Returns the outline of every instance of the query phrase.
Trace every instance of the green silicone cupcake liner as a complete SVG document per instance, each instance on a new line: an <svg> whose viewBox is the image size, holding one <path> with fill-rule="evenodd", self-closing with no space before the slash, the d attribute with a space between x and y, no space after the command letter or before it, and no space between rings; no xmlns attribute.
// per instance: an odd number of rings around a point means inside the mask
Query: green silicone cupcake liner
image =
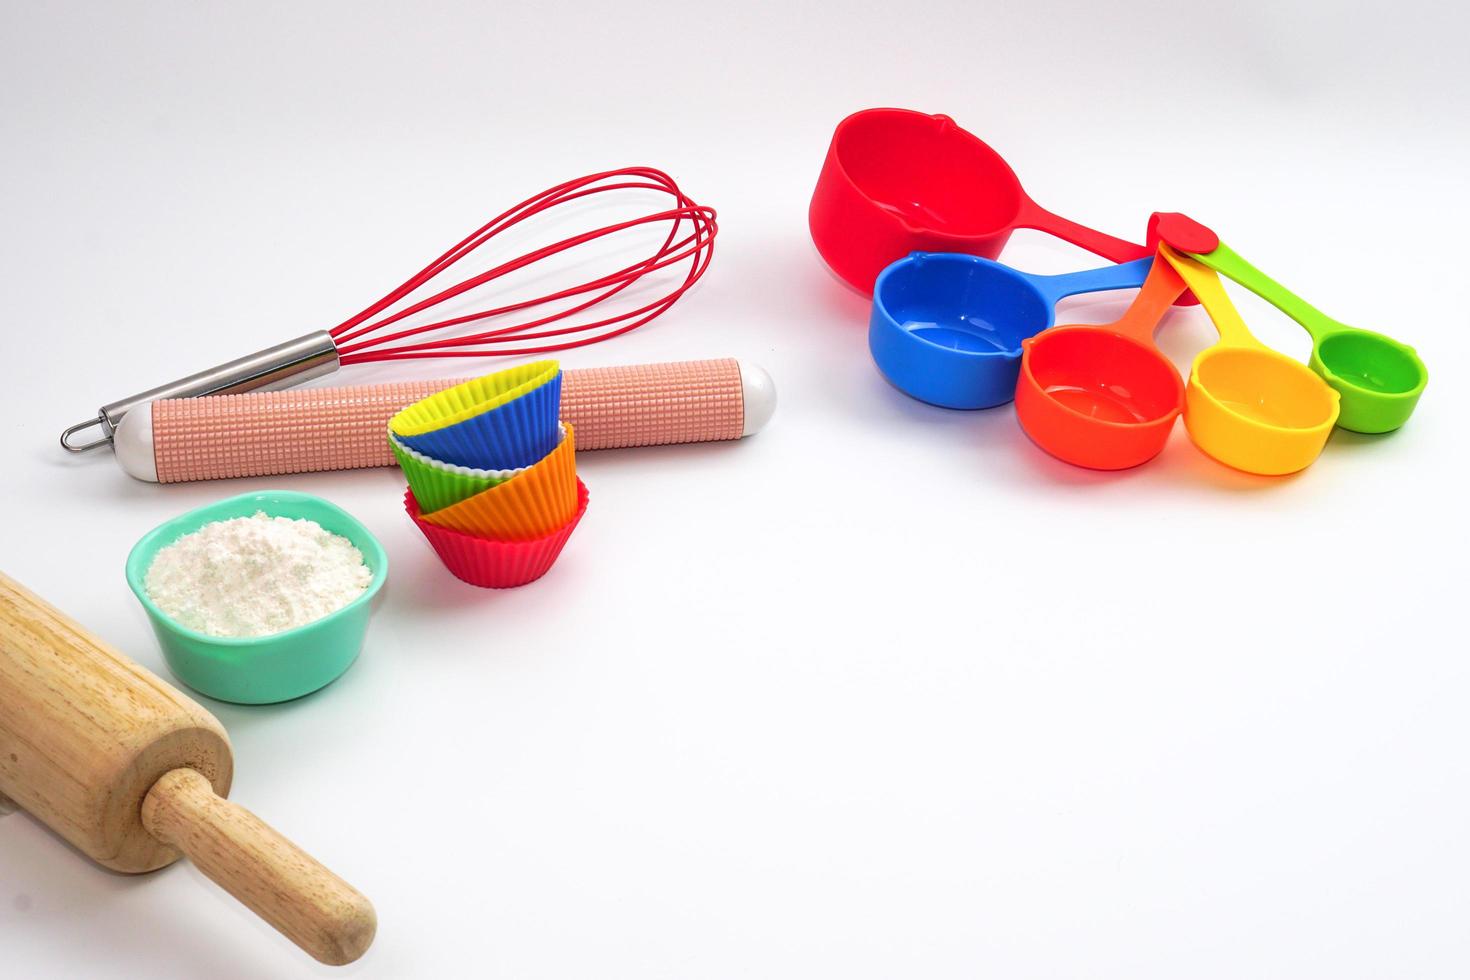
<svg viewBox="0 0 1470 980"><path fill-rule="evenodd" d="M450 464L431 458L403 444L390 432L388 442L424 514L433 513L506 481L522 470L482 470Z"/></svg>

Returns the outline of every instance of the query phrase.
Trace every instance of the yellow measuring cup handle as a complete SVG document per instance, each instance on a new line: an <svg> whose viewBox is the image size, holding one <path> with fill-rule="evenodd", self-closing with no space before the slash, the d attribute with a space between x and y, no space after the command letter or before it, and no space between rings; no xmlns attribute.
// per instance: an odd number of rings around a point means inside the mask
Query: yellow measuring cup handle
<svg viewBox="0 0 1470 980"><path fill-rule="evenodd" d="M1161 242L1159 252L1180 275L1211 318L1219 334L1221 346L1226 346L1270 349L1252 335L1224 288L1217 274L1195 259Z"/></svg>

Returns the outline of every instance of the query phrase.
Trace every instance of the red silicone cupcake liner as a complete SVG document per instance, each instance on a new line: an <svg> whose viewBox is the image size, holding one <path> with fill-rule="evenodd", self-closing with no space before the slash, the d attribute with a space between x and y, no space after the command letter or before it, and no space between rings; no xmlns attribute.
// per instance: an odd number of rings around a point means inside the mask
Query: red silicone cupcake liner
<svg viewBox="0 0 1470 980"><path fill-rule="evenodd" d="M578 505L576 512L562 527L542 537L528 540L509 541L474 535L428 523L423 519L412 489L405 492L405 507L408 514L424 535L449 571L464 582L483 588L511 588L527 584L543 576L552 566L587 509L589 495L584 483L577 480Z"/></svg>

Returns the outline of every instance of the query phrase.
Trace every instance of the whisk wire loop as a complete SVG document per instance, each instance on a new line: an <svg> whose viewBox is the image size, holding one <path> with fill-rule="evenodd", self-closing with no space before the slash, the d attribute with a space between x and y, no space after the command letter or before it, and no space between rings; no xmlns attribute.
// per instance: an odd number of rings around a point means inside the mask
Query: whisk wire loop
<svg viewBox="0 0 1470 980"><path fill-rule="evenodd" d="M692 201L665 172L649 167L631 167L597 173L559 184L525 200L493 218L366 309L331 330L343 364L415 358L507 356L553 352L595 343L633 330L664 312L698 281L709 265L717 230L715 210ZM667 223L669 230L653 253L596 278L535 297L385 333L386 328L512 273L584 245L636 229ZM389 313L440 274L512 227L559 207L600 194L651 190L671 196L673 206L570 236L494 266ZM653 301L589 321L567 322L599 306L650 275L687 263L687 271ZM413 341L417 337L571 300L594 294L565 308L540 313L517 323L457 336L439 336Z"/></svg>

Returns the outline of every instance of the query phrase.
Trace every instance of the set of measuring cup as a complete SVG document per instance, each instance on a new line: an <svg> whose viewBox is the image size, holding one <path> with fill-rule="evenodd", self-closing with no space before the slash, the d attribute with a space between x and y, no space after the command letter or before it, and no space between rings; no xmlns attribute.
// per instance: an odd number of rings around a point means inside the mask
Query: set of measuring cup
<svg viewBox="0 0 1470 980"><path fill-rule="evenodd" d="M389 444L409 484L404 501L406 511L449 570L459 579L480 587L507 588L527 584L548 572L587 509L588 491L576 475L574 432L560 417L562 374L556 361L538 361L453 386L404 408L389 421Z"/></svg>
<svg viewBox="0 0 1470 980"><path fill-rule="evenodd" d="M1180 214L1155 214L1149 223L1147 247L1109 236L1052 214L1032 201L1001 156L948 118L892 108L854 113L837 126L810 208L810 228L819 253L838 276L872 297L869 348L883 376L910 397L951 409L984 409L1014 400L1020 425L1037 445L1064 461L1094 469L1121 469L1145 463L1161 451L1181 413L1193 442L1216 460L1248 472L1271 476L1297 472L1317 458L1334 425L1362 433L1390 432L1407 422L1427 382L1427 371L1413 349L1379 333L1351 327L1330 318L1251 265L1205 227ZM1029 275L994 261L1016 228L1040 229L1109 259L1114 265L1065 275ZM1254 339L1217 276L1223 274L1271 302L1308 331L1314 342L1309 368ZM1219 331L1219 341L1195 357L1187 382L1153 343L1153 334L1171 305L1200 303ZM1070 295L1133 288L1140 290L1124 316L1110 324L1054 326L1056 303Z"/></svg>

